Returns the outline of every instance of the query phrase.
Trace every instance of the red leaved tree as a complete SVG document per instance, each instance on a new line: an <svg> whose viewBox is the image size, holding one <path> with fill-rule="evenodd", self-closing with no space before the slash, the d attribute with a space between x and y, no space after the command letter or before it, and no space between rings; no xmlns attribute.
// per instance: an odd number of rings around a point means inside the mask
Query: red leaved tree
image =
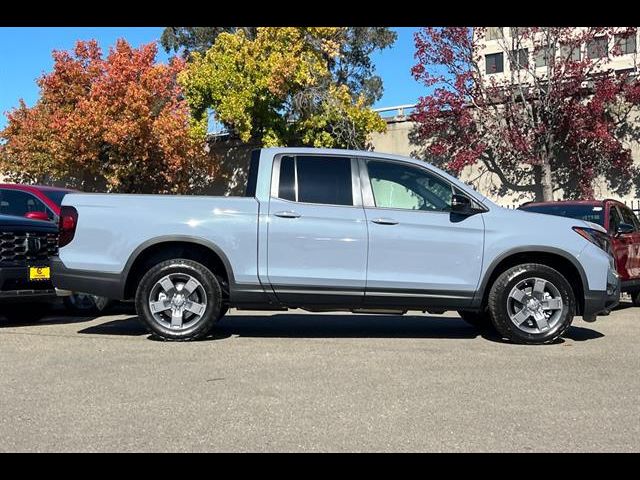
<svg viewBox="0 0 640 480"><path fill-rule="evenodd" d="M498 180L492 194L516 193L519 198L532 197L538 200L552 200L556 191L568 198L593 196L597 178L604 178L609 188L622 195L632 188L632 177L636 175L627 141L638 141L638 106L640 102L640 85L635 72L638 66L636 56L624 54L635 49L636 30L615 28L528 27L492 28L450 27L440 28L426 27L415 35L417 64L412 69L413 76L429 88L429 93L421 98L413 117L417 123L412 136L413 142L421 146L426 159L458 174L467 166L474 166L479 174L475 180L488 173ZM626 63L626 69L617 68Z"/></svg>
<svg viewBox="0 0 640 480"><path fill-rule="evenodd" d="M8 125L0 134L3 141L0 152L0 171L15 182L55 182L87 190L101 190L144 193L185 193L197 188L212 171L205 158L202 139L194 137L189 128L189 110L176 79L183 66L183 60L174 59L168 65L155 63L156 49L155 43L133 48L124 40L119 40L104 59L96 41L78 41L73 52L53 51L54 70L38 79L40 98L31 109L21 100L19 106L8 114Z"/></svg>

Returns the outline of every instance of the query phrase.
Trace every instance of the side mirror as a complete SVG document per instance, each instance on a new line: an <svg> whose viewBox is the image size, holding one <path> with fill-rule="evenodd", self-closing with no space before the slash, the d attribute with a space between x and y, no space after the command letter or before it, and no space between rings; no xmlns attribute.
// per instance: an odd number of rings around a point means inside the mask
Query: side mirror
<svg viewBox="0 0 640 480"><path fill-rule="evenodd" d="M467 196L458 194L453 194L451 204L451 211L457 213L470 213L472 210L471 204L471 200Z"/></svg>
<svg viewBox="0 0 640 480"><path fill-rule="evenodd" d="M29 212L24 215L25 218L34 219L32 220L50 221L49 217L48 217L47 213L39 211L32 211L34 212Z"/></svg>
<svg viewBox="0 0 640 480"><path fill-rule="evenodd" d="M617 226L616 233L615 231L616 236L620 235L633 233L635 231L635 227L633 225L625 223L621 223Z"/></svg>

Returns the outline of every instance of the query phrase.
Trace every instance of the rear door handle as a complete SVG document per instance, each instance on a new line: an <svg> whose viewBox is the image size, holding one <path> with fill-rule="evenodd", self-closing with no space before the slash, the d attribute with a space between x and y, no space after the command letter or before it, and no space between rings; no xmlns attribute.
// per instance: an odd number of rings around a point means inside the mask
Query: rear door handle
<svg viewBox="0 0 640 480"><path fill-rule="evenodd" d="M283 218L299 218L301 215L296 212L292 211L280 211L274 213L275 216Z"/></svg>
<svg viewBox="0 0 640 480"><path fill-rule="evenodd" d="M377 224L384 225L395 225L399 223L399 222L393 219L387 218L376 218L378 219L373 219L372 222Z"/></svg>

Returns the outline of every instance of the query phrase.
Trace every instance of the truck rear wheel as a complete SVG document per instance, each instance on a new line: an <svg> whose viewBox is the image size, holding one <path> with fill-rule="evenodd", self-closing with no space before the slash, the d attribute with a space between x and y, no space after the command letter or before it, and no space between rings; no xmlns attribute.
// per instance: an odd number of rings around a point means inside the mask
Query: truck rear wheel
<svg viewBox="0 0 640 480"><path fill-rule="evenodd" d="M213 273L200 263L186 259L171 259L157 264L143 276L137 288L135 302L138 315L150 332L165 340L182 341L199 339L207 336L215 323L220 317L222 306L222 292L220 284Z"/></svg>
<svg viewBox="0 0 640 480"><path fill-rule="evenodd" d="M529 344L540 344L551 343L562 335L571 325L575 312L575 298L571 286L564 276L556 270L545 265L530 263L515 266L500 274L492 286L489 294L488 305L495 327L502 336L516 343Z"/></svg>

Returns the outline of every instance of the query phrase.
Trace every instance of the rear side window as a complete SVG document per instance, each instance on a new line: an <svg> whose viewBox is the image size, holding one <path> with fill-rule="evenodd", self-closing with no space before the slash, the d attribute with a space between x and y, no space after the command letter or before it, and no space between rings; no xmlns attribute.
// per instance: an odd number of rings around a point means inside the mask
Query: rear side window
<svg viewBox="0 0 640 480"><path fill-rule="evenodd" d="M282 157L280 165L280 175L278 197L283 199L306 203L353 206L353 200L351 162L351 158L311 156L298 156L294 157Z"/></svg>
<svg viewBox="0 0 640 480"><path fill-rule="evenodd" d="M247 184L245 192L245 197L255 197L256 192L258 171L259 166L260 150L252 150L251 156L248 176L247 180Z"/></svg>

